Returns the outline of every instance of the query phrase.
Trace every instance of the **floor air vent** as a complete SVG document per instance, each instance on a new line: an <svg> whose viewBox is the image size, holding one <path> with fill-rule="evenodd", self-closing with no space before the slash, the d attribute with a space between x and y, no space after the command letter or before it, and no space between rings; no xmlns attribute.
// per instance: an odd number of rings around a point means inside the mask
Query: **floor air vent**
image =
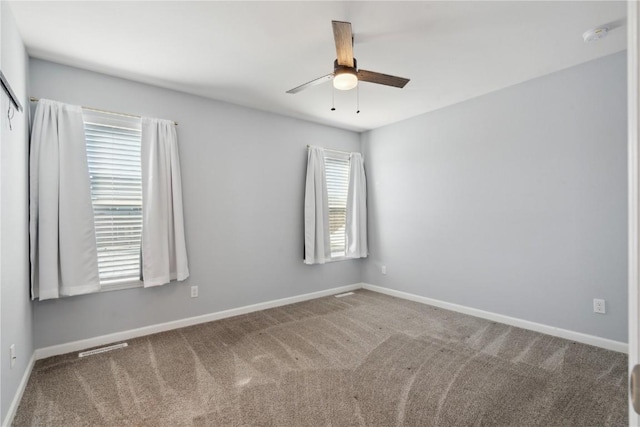
<svg viewBox="0 0 640 427"><path fill-rule="evenodd" d="M336 298L339 298L347 296L352 295L355 293L353 292L348 292L344 293L335 295Z"/></svg>
<svg viewBox="0 0 640 427"><path fill-rule="evenodd" d="M119 343L121 344L117 344L100 348L87 351L83 352L80 352L78 355L80 358L89 356L106 352L118 349L127 347L129 345L126 343Z"/></svg>

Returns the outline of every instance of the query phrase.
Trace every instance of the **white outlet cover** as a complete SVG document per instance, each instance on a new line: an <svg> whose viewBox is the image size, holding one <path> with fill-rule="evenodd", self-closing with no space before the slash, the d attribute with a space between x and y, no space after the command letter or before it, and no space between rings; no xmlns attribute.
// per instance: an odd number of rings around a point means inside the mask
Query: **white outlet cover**
<svg viewBox="0 0 640 427"><path fill-rule="evenodd" d="M604 299L594 299L593 302L593 309L594 313L602 314L606 314L606 304Z"/></svg>

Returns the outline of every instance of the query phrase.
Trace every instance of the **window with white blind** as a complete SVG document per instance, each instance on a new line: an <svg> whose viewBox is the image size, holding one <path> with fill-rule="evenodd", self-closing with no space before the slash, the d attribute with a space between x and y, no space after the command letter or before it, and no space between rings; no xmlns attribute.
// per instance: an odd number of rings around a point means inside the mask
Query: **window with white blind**
<svg viewBox="0 0 640 427"><path fill-rule="evenodd" d="M325 168L328 198L331 257L336 258L344 257L346 254L346 215L348 191L350 164L349 156L341 153L325 152Z"/></svg>
<svg viewBox="0 0 640 427"><path fill-rule="evenodd" d="M100 283L105 288L115 288L138 281L140 277L142 217L141 146L141 123L139 119L119 117L105 114L90 112L85 110L83 115L86 139L87 154L91 186L91 194L94 214Z"/></svg>

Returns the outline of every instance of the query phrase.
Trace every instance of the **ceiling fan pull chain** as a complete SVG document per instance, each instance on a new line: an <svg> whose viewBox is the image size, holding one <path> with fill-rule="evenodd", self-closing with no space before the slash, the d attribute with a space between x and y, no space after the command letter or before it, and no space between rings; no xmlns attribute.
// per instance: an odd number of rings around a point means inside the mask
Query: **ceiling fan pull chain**
<svg viewBox="0 0 640 427"><path fill-rule="evenodd" d="M12 105L10 102L8 107L7 114L7 115L9 127L9 130L12 131L12 122L11 122L14 116L15 112L12 107Z"/></svg>
<svg viewBox="0 0 640 427"><path fill-rule="evenodd" d="M335 111L335 89L332 84L332 106L331 111Z"/></svg>
<svg viewBox="0 0 640 427"><path fill-rule="evenodd" d="M360 113L359 104L359 86L360 88L359 84L356 88L357 100L357 109L356 114L358 114Z"/></svg>

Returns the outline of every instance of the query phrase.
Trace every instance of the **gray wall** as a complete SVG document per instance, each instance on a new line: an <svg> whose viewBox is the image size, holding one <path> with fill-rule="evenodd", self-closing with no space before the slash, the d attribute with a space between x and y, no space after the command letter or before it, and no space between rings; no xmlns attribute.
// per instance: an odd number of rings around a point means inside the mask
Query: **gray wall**
<svg viewBox="0 0 640 427"><path fill-rule="evenodd" d="M70 103L175 120L179 122L178 130L183 182L183 195L188 254L191 277L185 282L147 289L131 289L35 303L35 340L38 348L184 318L359 282L361 274L360 260L346 261L317 266L303 265L303 227L302 216L307 144L315 144L343 150L358 151L361 139L356 133L284 117L39 60L30 61L30 95ZM199 298L190 298L189 285L199 285Z"/></svg>
<svg viewBox="0 0 640 427"><path fill-rule="evenodd" d="M626 115L625 54L620 53L362 135L257 111L38 60L30 61L30 95L110 109L178 120L182 164L186 223L191 276L188 282L151 289L134 289L35 303L35 336L37 348L343 285L364 281L416 294L626 342ZM361 140L366 154L369 182L371 258L365 262L350 261L310 267L302 264L302 204L306 143L357 151ZM593 297L607 299L607 315L592 314ZM200 298L190 299L188 286L200 285ZM381 264L388 265L388 276L380 275Z"/></svg>
<svg viewBox="0 0 640 427"><path fill-rule="evenodd" d="M370 258L363 266L363 281L406 292L624 342L627 342L627 251L626 60L623 52L483 96L463 103L363 134L369 180ZM608 314L599 315L592 312L592 298L606 298ZM379 270L383 263L389 270L385 277Z"/></svg>
<svg viewBox="0 0 640 427"><path fill-rule="evenodd" d="M28 156L27 115L16 111L10 129L6 113L9 105L9 98L0 90L0 128L0 256L0 380L1 384L0 395L1 404L0 421L4 420L33 353L32 305L29 296L28 210ZM0 2L1 14L1 47L0 61L2 70L24 106L26 102L27 86L27 55L7 2ZM17 359L14 368L10 368L9 346L15 344Z"/></svg>

